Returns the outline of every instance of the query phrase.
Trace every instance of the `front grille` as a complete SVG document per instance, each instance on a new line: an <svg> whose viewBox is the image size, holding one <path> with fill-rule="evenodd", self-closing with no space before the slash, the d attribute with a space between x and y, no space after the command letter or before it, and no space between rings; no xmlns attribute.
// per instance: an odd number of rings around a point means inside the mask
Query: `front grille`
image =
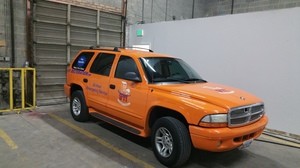
<svg viewBox="0 0 300 168"><path fill-rule="evenodd" d="M254 105L245 106L232 109L231 110L229 113L228 119L228 123L230 127L234 127L246 125L250 123L254 122L258 120L263 116L264 112L264 105L262 104L252 104Z"/></svg>

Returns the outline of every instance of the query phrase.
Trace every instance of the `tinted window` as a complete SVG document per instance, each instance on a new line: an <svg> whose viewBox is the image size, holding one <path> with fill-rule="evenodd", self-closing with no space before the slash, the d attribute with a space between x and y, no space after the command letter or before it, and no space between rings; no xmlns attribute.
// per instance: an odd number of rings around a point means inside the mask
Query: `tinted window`
<svg viewBox="0 0 300 168"><path fill-rule="evenodd" d="M73 69L82 70L82 71L85 70L85 69L88 64L90 60L94 54L93 52L84 52L82 53L77 57L72 66Z"/></svg>
<svg viewBox="0 0 300 168"><path fill-rule="evenodd" d="M115 75L116 78L127 79L127 75L134 73L135 73L138 78L140 78L140 75L137 67L136 64L132 58L127 56L121 56L118 63Z"/></svg>
<svg viewBox="0 0 300 168"><path fill-rule="evenodd" d="M109 76L110 72L115 56L114 54L102 53L100 53L96 58L94 62L91 67L90 72L102 75Z"/></svg>
<svg viewBox="0 0 300 168"><path fill-rule="evenodd" d="M180 59L175 58L157 57L146 57L140 59L141 61L146 74L149 82L151 83L158 82L179 82L190 83L201 82L205 82L191 67L182 60Z"/></svg>

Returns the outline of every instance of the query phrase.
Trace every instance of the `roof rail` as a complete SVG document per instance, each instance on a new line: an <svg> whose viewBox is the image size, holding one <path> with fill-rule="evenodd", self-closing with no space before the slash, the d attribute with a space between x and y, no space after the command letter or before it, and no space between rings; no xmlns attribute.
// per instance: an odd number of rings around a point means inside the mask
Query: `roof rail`
<svg viewBox="0 0 300 168"><path fill-rule="evenodd" d="M118 47L114 47L113 51L119 51Z"/></svg>
<svg viewBox="0 0 300 168"><path fill-rule="evenodd" d="M100 49L104 50L113 51L119 52L119 47L106 47L94 46L90 46L89 49Z"/></svg>
<svg viewBox="0 0 300 168"><path fill-rule="evenodd" d="M94 47L96 46L90 46L89 49L96 49Z"/></svg>
<svg viewBox="0 0 300 168"><path fill-rule="evenodd" d="M150 52L155 52L152 50L147 48L137 47L124 47L126 48L135 49L146 50Z"/></svg>
<svg viewBox="0 0 300 168"><path fill-rule="evenodd" d="M119 48L124 49L128 48L131 49L135 49L146 50L150 52L154 52L153 50L145 48L139 47L113 47L105 46L107 47L94 46L90 46L89 49L98 49L107 50L111 51L120 52Z"/></svg>

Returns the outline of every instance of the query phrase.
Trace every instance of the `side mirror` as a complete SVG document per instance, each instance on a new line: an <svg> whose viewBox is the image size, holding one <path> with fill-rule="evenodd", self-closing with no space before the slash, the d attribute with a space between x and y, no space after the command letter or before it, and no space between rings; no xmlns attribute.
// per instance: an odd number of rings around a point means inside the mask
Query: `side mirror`
<svg viewBox="0 0 300 168"><path fill-rule="evenodd" d="M141 82L142 81L139 75L135 72L127 72L127 74L126 72L124 76L126 80L134 81L137 82Z"/></svg>

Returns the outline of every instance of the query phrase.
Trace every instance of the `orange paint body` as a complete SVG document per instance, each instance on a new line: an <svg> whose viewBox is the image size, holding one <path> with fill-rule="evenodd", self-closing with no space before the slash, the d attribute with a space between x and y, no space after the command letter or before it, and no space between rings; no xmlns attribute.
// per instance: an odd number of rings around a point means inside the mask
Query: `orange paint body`
<svg viewBox="0 0 300 168"><path fill-rule="evenodd" d="M268 120L264 112L256 119L246 124L235 126L233 125L236 120L227 119L233 124L225 123L227 127L206 127L200 126L201 120L206 116L212 114L228 114L234 109L241 107L248 107L236 112L247 112L258 107L252 105L259 104L263 104L262 100L253 95L238 89L208 82L182 83L178 82L172 83L151 83L141 62L141 58L148 58L162 57L173 58L173 57L156 53L146 52L124 49L119 49L118 51L100 50L82 50L71 63L67 70L67 80L64 86L65 94L70 98L73 91L78 89L82 90L84 95L86 104L91 114L98 114L106 118L112 124L143 137L147 137L151 135L152 118L170 115L177 116L187 125L192 143L195 148L211 151L218 152L231 150L240 146L247 140L257 138L262 132L267 124ZM121 56L128 56L135 62L139 75L139 81L125 79L118 77L116 72ZM108 74L102 75L90 72L93 63L101 53L110 54L114 55L113 63L110 66ZM76 58L83 54L80 53L92 53L90 60L84 60L81 62ZM85 68L79 70L75 65L76 63ZM152 115L155 110L156 114Z"/></svg>

